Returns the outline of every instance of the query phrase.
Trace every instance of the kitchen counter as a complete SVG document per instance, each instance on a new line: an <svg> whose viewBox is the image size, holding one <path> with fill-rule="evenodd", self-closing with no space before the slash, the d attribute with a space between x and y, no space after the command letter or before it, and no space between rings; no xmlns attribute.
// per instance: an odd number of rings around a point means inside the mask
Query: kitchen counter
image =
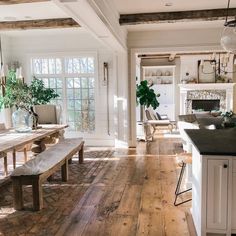
<svg viewBox="0 0 236 236"><path fill-rule="evenodd" d="M203 129L189 129L185 130L187 134L191 140L193 145L194 145L201 155L219 155L236 156L236 128L231 128L227 129L217 129L213 130Z"/></svg>

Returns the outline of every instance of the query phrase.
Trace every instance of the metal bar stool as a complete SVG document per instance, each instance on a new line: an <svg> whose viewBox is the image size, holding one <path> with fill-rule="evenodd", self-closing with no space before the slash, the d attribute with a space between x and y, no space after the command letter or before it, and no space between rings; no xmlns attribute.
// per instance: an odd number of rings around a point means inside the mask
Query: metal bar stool
<svg viewBox="0 0 236 236"><path fill-rule="evenodd" d="M191 153L185 153L181 155L182 160L181 161L181 169L177 184L175 192L175 197L174 204L175 206L179 206L179 205L183 204L192 200L191 198L186 200L180 201L182 202L177 203L178 199L179 196L183 194L192 190L192 188L187 189L183 191L180 191L181 185L183 178L187 163L188 164L192 164L192 157Z"/></svg>

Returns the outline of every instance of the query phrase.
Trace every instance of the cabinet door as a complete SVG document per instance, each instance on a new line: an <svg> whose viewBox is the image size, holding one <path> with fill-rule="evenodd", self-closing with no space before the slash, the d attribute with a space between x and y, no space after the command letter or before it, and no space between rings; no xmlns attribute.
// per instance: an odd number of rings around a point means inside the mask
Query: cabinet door
<svg viewBox="0 0 236 236"><path fill-rule="evenodd" d="M232 214L231 218L232 222L231 221L232 227L233 228L231 229L236 230L236 174L234 171L232 181Z"/></svg>
<svg viewBox="0 0 236 236"><path fill-rule="evenodd" d="M153 88L155 92L161 94L159 95L161 96L156 99L158 100L160 104L170 104L174 103L174 98L173 85L171 84L168 84L164 85L159 85L153 86Z"/></svg>
<svg viewBox="0 0 236 236"><path fill-rule="evenodd" d="M208 160L207 171L207 207L206 212L207 210L207 228L210 229L217 229L222 230L226 229L227 223L227 205L228 194L227 190L228 186L228 160Z"/></svg>

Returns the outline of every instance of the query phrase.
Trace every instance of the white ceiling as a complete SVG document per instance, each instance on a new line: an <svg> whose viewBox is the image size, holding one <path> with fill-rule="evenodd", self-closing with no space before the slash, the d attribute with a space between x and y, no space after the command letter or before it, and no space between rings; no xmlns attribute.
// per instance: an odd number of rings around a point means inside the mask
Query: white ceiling
<svg viewBox="0 0 236 236"><path fill-rule="evenodd" d="M52 2L41 2L37 3L20 4L10 5L1 5L0 8L0 21L14 21L25 20L42 19L63 18L67 18L68 16L58 7Z"/></svg>
<svg viewBox="0 0 236 236"><path fill-rule="evenodd" d="M155 12L176 11L198 10L205 9L209 9L226 8L227 6L227 0L113 0L115 6L120 14L139 13ZM231 0L230 8L231 7L236 7L236 0ZM166 8L165 4L167 3L171 3L174 5Z"/></svg>

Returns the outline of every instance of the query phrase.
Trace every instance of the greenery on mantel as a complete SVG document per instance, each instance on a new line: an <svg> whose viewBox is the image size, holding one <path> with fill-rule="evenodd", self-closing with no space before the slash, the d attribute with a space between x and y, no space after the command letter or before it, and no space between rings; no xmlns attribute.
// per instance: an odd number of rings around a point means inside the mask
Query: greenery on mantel
<svg viewBox="0 0 236 236"><path fill-rule="evenodd" d="M231 109L231 111L222 112L221 115L222 117L226 117L231 118L234 114L234 113Z"/></svg>
<svg viewBox="0 0 236 236"><path fill-rule="evenodd" d="M5 108L20 107L25 109L29 111L33 105L47 104L48 103L53 99L60 96L53 90L54 89L46 88L44 84L41 80L34 77L30 85L25 84L22 79L18 79L17 80L15 71L11 70L10 70L7 77L5 89L5 95L2 97L0 97L0 109Z"/></svg>
<svg viewBox="0 0 236 236"><path fill-rule="evenodd" d="M155 91L148 86L148 84L147 80L143 80L145 81L141 81L139 85L136 86L136 93L137 103L147 108L150 106L155 110L159 105L159 103L157 99L160 95L161 94L155 94Z"/></svg>

